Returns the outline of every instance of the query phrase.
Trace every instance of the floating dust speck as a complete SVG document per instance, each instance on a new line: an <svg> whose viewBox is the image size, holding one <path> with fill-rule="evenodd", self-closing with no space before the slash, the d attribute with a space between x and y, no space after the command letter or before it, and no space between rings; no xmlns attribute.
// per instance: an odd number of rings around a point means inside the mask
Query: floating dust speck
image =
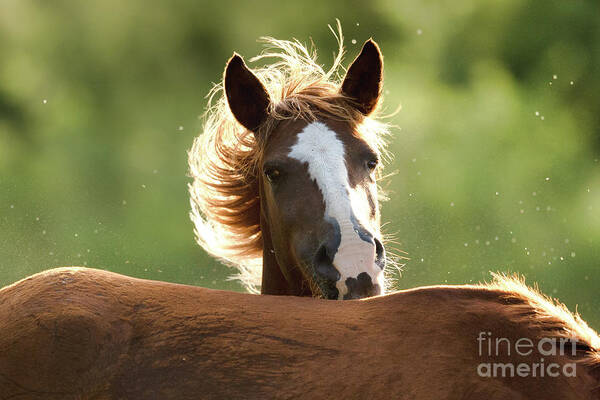
<svg viewBox="0 0 600 400"><path fill-rule="evenodd" d="M535 115L538 116L540 115L539 111L535 111Z"/></svg>
<svg viewBox="0 0 600 400"><path fill-rule="evenodd" d="M553 80L556 80L558 77L555 73L553 76Z"/></svg>
<svg viewBox="0 0 600 400"><path fill-rule="evenodd" d="M422 35L423 32L422 29L417 29L417 35Z"/></svg>
<svg viewBox="0 0 600 400"><path fill-rule="evenodd" d="M42 104L47 104L47 99L43 99L42 102Z"/></svg>
<svg viewBox="0 0 600 400"><path fill-rule="evenodd" d="M352 39L351 42L352 44L356 44L357 43L356 39Z"/></svg>

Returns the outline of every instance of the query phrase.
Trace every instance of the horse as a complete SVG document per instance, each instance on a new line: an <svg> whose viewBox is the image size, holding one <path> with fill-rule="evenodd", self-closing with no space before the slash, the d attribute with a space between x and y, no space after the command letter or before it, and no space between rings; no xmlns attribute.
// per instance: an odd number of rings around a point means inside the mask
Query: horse
<svg viewBox="0 0 600 400"><path fill-rule="evenodd" d="M344 52L341 29L335 34L338 39L339 50L330 70L325 71L316 63L316 56L299 42L265 38L271 50L254 59L276 58L276 62L252 72L236 52L227 62L223 80L211 92L203 133L196 138L189 154L192 218L198 243L210 254L239 270L237 277L251 291L279 295L316 296L331 299L356 299L385 293L385 265L391 261L385 250L380 227L377 180L381 173L381 161L385 153L384 139L389 127L375 118L381 98L384 59L376 42L368 39L340 82L336 78Z"/></svg>
<svg viewBox="0 0 600 400"><path fill-rule="evenodd" d="M0 290L0 399L50 400L159 399L408 399L427 400L450 399L478 400L531 399L600 399L600 337L576 315L525 286L521 281L500 277L488 285L441 286L422 287L355 301L336 301L307 297L260 295L231 292L132 278L101 270L82 268L62 268L43 272Z"/></svg>
<svg viewBox="0 0 600 400"><path fill-rule="evenodd" d="M383 59L377 43L368 40L340 83L333 78L343 52L341 47L330 71L324 72L300 43L268 39L279 51L262 55L280 57L280 61L252 73L238 54L228 61L223 83L212 92L219 100L209 110L204 134L195 140L190 155L192 216L198 242L210 253L239 269L239 278L253 291L260 285L263 296L136 279L101 270L71 267L46 271L0 289L0 399L223 399L363 398L436 399L600 399L600 337L578 316L515 279L500 277L488 285L422 287L385 295L385 264L389 262L380 233L377 183L387 127L373 117L381 98Z"/></svg>

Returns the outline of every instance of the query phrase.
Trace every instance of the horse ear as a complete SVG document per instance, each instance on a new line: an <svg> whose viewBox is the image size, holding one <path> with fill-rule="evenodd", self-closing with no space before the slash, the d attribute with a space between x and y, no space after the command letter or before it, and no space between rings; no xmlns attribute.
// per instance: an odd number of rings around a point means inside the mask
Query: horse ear
<svg viewBox="0 0 600 400"><path fill-rule="evenodd" d="M225 71L224 81L225 87L225 92L229 107L238 122L251 131L255 132L268 115L268 107L270 103L270 98L264 86L254 74L248 69L243 60L238 54L234 53L228 62Z"/></svg>
<svg viewBox="0 0 600 400"><path fill-rule="evenodd" d="M383 59L378 45L371 38L365 42L359 55L350 66L345 77L341 87L341 93L355 101L358 110L365 115L369 115L376 107L380 96L383 72Z"/></svg>

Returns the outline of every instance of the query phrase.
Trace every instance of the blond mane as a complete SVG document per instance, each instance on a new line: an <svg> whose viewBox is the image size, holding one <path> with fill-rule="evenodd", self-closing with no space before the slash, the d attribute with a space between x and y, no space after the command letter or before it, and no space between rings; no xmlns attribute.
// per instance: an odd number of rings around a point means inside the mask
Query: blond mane
<svg viewBox="0 0 600 400"><path fill-rule="evenodd" d="M256 136L236 121L229 108L224 92L223 82L214 86L210 93L202 134L196 138L189 153L190 174L194 181L189 186L191 198L191 218L195 226L196 240L208 253L239 271L231 278L238 279L251 292L258 292L261 282L263 244L260 226L260 205L258 181L258 174L265 145L270 133L279 121L300 118L309 121L325 118L347 121L356 126L356 133L363 137L383 154L385 149L383 136L388 130L387 125L362 115L352 105L352 101L339 92L341 72L345 72L341 64L344 54L342 31L338 20L337 31L330 27L338 43L338 49L331 68L326 71L318 64L314 44L309 49L297 40L287 41L267 37L261 39L266 45L265 52L249 61L273 59L274 63L252 70L265 87L272 101L266 121L260 126Z"/></svg>
<svg viewBox="0 0 600 400"><path fill-rule="evenodd" d="M580 356L580 361L594 369L600 378L600 336L583 320L579 314L570 312L565 305L541 293L537 287L531 288L526 285L524 278L518 275L510 275L494 273L492 282L479 285L479 287L506 292L505 298L512 303L507 309L511 311L515 321L522 323L537 331L541 337L572 338L576 339L582 352Z"/></svg>

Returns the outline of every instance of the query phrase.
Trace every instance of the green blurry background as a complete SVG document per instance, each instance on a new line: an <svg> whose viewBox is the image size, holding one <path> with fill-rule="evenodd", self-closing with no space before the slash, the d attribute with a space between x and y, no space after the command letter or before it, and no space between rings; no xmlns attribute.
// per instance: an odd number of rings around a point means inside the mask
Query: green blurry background
<svg viewBox="0 0 600 400"><path fill-rule="evenodd" d="M52 266L85 265L108 269L133 276L235 290L242 287L226 279L232 271L209 258L195 242L189 212L186 151L201 128L206 93L220 78L226 61L234 50L248 59L262 50L256 39L264 35L316 43L322 64L329 67L336 43L326 25L342 20L350 62L364 40L372 36L380 43L385 56L385 104L390 113L400 104L403 109L390 120L397 126L390 149L396 155L388 171L398 171L384 183L392 199L382 206L386 232L393 233L408 258L397 288L440 283L467 283L490 279L489 271L519 271L544 291L579 310L592 325L599 329L600 203L600 2L579 0L327 1L153 1L58 1L0 0L0 286Z"/></svg>

